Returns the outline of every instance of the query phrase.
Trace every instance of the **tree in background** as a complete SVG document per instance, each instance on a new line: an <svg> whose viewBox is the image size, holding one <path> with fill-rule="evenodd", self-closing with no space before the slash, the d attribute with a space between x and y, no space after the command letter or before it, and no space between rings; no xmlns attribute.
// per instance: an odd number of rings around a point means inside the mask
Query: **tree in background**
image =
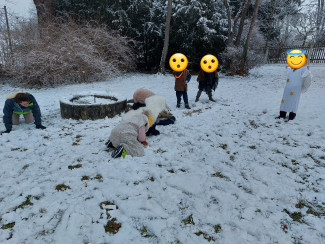
<svg viewBox="0 0 325 244"><path fill-rule="evenodd" d="M168 0L167 8L166 21L165 34L163 51L162 52L160 64L160 72L163 74L165 74L165 68L166 58L168 50L169 41L170 27L171 16L172 6L172 0Z"/></svg>
<svg viewBox="0 0 325 244"><path fill-rule="evenodd" d="M157 71L160 64L164 40L165 22L161 21L166 19L166 0L123 0L119 1L113 0L99 0L95 1L79 0L57 0L57 14L63 16L67 13L75 19L95 19L107 24L110 29L118 31L121 35L130 37L138 42L136 47L137 53L138 68ZM173 3L170 30L170 39L167 57L176 52L182 52L188 56L192 62L199 64L199 60L207 53L212 53L217 54L222 52L224 48L226 30L223 25L223 20L224 16L220 2L216 0L204 0L200 1L182 0L174 0Z"/></svg>
<svg viewBox="0 0 325 244"><path fill-rule="evenodd" d="M56 0L33 0L34 3L36 8L38 20L39 25L44 26L45 24L45 23L53 21L55 14L55 10Z"/></svg>

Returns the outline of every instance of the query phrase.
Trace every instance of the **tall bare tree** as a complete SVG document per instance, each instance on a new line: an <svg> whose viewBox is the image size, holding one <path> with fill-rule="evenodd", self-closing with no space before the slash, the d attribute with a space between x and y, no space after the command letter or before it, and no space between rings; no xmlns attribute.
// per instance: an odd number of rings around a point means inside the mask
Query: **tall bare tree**
<svg viewBox="0 0 325 244"><path fill-rule="evenodd" d="M319 40L321 37L322 32L324 31L325 21L325 7L324 9L325 0L317 0L316 18L316 41L320 41Z"/></svg>
<svg viewBox="0 0 325 244"><path fill-rule="evenodd" d="M255 20L256 20L259 7L260 3L260 0L256 0L253 15L250 24L249 30L247 35L243 51L243 53L240 66L240 72L242 75L246 75L248 70L247 69L246 65L248 48L249 48L249 44L253 28L254 28Z"/></svg>
<svg viewBox="0 0 325 244"><path fill-rule="evenodd" d="M170 30L170 26L172 7L172 0L168 0L167 11L165 29L165 34L164 45L161 58L160 65L160 69L159 69L162 74L165 74L165 64L168 51L169 41Z"/></svg>

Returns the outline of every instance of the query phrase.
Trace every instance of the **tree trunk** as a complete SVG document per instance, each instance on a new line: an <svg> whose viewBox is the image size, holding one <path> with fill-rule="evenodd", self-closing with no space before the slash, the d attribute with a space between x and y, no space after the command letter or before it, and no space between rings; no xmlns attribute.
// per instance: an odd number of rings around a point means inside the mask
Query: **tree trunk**
<svg viewBox="0 0 325 244"><path fill-rule="evenodd" d="M248 8L250 4L251 0L247 0L243 8L243 10L241 14L241 18L240 23L238 29L237 35L235 43L235 46L239 46L244 25L247 12Z"/></svg>
<svg viewBox="0 0 325 244"><path fill-rule="evenodd" d="M231 11L229 5L228 0L224 0L224 4L226 9L228 22L228 35L227 46L228 46L232 45L233 41L233 33L232 24Z"/></svg>
<svg viewBox="0 0 325 244"><path fill-rule="evenodd" d="M268 27L267 35L266 39L265 48L265 58L264 63L267 63L269 50L269 41L271 33L271 29L274 21L274 17L276 5L276 1L278 0L273 0L272 10L270 20Z"/></svg>
<svg viewBox="0 0 325 244"><path fill-rule="evenodd" d="M169 41L170 30L170 26L172 7L172 0L168 0L167 13L166 17L166 21L165 34L164 45L161 58L160 65L160 72L163 74L165 74L165 64L168 51Z"/></svg>
<svg viewBox="0 0 325 244"><path fill-rule="evenodd" d="M325 0L318 0L317 8L316 13L317 11L316 22L316 41L320 41L321 35L322 30L323 32L324 22L324 13L325 15L324 8L324 4Z"/></svg>
<svg viewBox="0 0 325 244"><path fill-rule="evenodd" d="M55 14L55 10L56 0L33 0L34 3L36 8L38 20L39 25L42 27L46 25L46 23L53 20Z"/></svg>
<svg viewBox="0 0 325 244"><path fill-rule="evenodd" d="M253 16L251 21L249 30L247 36L243 51L243 53L240 65L240 71L241 75L247 75L247 69L246 65L247 61L247 56L249 44L250 39L257 15L258 10L260 2L260 0L256 0L254 9Z"/></svg>

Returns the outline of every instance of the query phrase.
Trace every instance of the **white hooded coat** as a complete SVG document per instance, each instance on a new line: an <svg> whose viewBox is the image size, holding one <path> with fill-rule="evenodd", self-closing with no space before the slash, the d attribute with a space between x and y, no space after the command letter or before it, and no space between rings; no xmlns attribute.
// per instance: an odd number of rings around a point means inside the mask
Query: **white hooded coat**
<svg viewBox="0 0 325 244"><path fill-rule="evenodd" d="M123 121L114 128L111 132L109 139L112 143L114 147L118 147L121 144L129 155L139 157L144 156L144 150L143 146L138 140L138 132L139 128L145 125L145 131L147 132L149 128L149 125L147 116L143 114L137 114L132 117L132 120L124 121Z"/></svg>
<svg viewBox="0 0 325 244"><path fill-rule="evenodd" d="M136 110L131 110L128 112L123 116L123 120L128 121L132 121L132 118L134 115L141 114L145 111L149 111L149 112L152 117L152 123L153 125L156 121L158 117L159 113L165 110L169 111L168 110L166 103L166 100L164 96L157 95L153 95L145 99L145 102L146 106L144 107L142 107Z"/></svg>
<svg viewBox="0 0 325 244"><path fill-rule="evenodd" d="M297 111L303 86L304 80L310 80L311 75L309 71L306 66L301 67L303 68L297 69L289 69L287 73L287 81L280 107L280 111L291 112L296 113Z"/></svg>

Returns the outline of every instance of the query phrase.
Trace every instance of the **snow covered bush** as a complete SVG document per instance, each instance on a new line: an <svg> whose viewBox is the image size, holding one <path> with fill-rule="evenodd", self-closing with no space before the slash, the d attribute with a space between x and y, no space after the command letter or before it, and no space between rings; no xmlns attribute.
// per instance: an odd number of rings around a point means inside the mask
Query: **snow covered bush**
<svg viewBox="0 0 325 244"><path fill-rule="evenodd" d="M34 25L30 23L23 23L13 32L14 50L14 62L6 65L6 69L13 79L29 86L52 86L67 83L74 83L89 82L112 76L124 71L131 70L134 68L134 54L130 44L132 40L122 37L106 29L105 26L99 26L95 22L83 24L78 24L71 20L66 22L49 23L46 28L43 28L37 31Z"/></svg>

